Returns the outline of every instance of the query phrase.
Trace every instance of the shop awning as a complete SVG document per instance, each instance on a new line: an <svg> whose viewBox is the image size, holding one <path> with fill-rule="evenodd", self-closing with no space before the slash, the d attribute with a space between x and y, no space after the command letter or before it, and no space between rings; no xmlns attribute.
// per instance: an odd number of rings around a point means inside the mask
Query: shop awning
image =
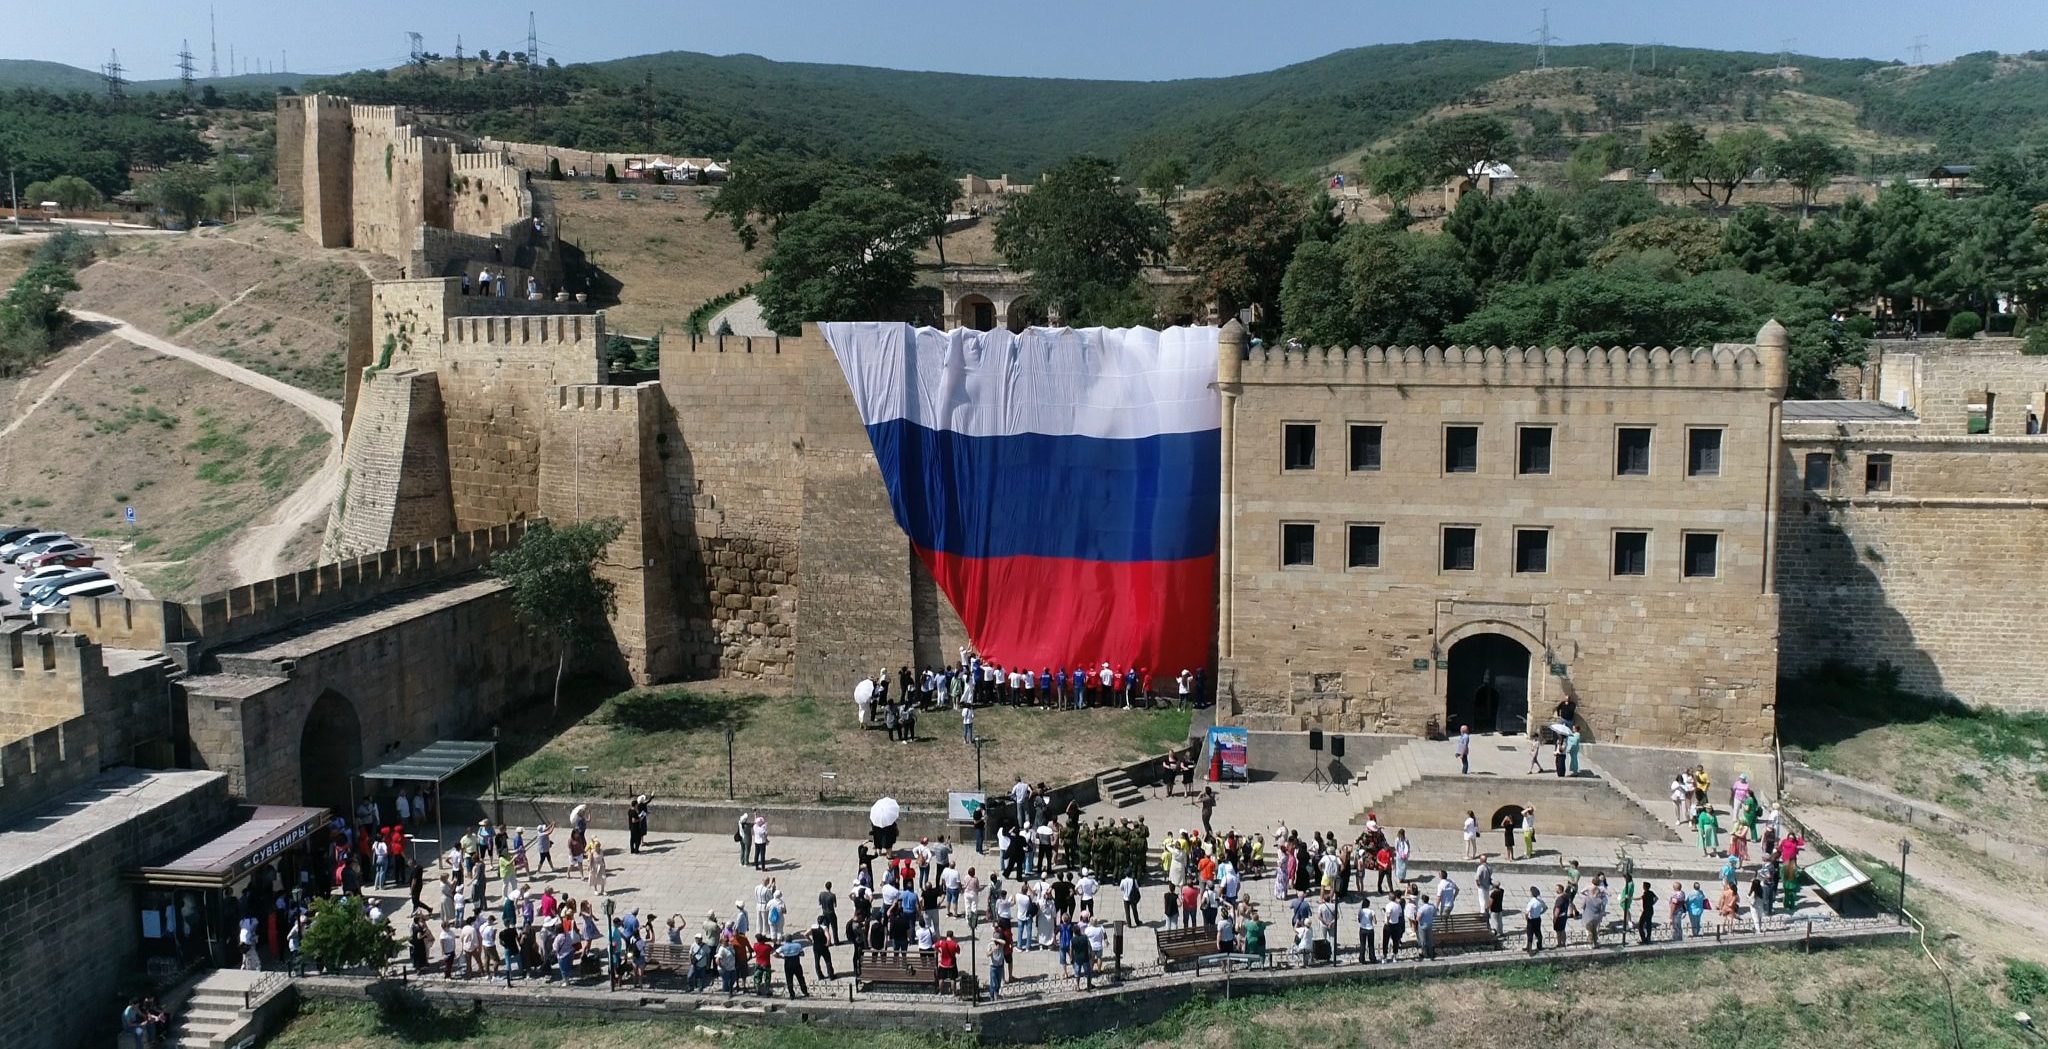
<svg viewBox="0 0 2048 1049"><path fill-rule="evenodd" d="M491 754L496 744L488 741L441 740L430 744L399 759L366 769L359 774L363 779L432 782L437 783L447 780L471 764Z"/></svg>
<svg viewBox="0 0 2048 1049"><path fill-rule="evenodd" d="M277 806L246 806L238 810L241 822L210 840L169 861L131 872L130 879L147 885L171 887L230 888L243 877L301 843L329 820L330 809Z"/></svg>

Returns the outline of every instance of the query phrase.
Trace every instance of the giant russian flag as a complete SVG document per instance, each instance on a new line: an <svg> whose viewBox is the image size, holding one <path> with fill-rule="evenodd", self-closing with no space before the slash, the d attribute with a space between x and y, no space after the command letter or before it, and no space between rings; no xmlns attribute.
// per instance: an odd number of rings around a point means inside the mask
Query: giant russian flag
<svg viewBox="0 0 2048 1049"><path fill-rule="evenodd" d="M1218 329L1029 329L1022 333L947 331L888 323L834 323L821 326L845 374L889 492L896 520L960 616L982 658L1009 668L1143 667L1162 679L1206 664L1214 631L1220 426L1216 376Z"/></svg>

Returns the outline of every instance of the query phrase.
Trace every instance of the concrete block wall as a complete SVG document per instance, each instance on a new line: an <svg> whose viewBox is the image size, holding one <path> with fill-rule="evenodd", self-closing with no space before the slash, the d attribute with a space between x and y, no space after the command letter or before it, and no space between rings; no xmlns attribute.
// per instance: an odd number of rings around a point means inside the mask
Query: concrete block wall
<svg viewBox="0 0 2048 1049"><path fill-rule="evenodd" d="M81 803L96 801L111 817L84 828L49 853L0 877L0 918L11 931L5 956L0 958L0 995L18 1004L0 1012L0 1044L13 1049L67 1049L76 1045L109 1045L118 1024L118 993L137 973L140 942L133 890L123 872L164 858L219 827L229 814L225 778L205 772L171 773L185 788L169 797L146 794L142 800L117 801L116 796L139 773L112 773L97 792L80 794Z"/></svg>
<svg viewBox="0 0 2048 1049"><path fill-rule="evenodd" d="M544 428L539 475L540 511L550 522L563 523L609 517L622 522L622 532L606 552L599 571L616 586L616 611L611 621L622 672L638 684L671 678L686 670L676 615L669 540L663 457L668 450L662 394L656 381L630 387L593 385L561 386Z"/></svg>
<svg viewBox="0 0 2048 1049"><path fill-rule="evenodd" d="M337 499L330 516L323 556L333 561L429 541L456 532L449 482L445 413L434 373L370 369L363 375L357 415L347 433L343 456L345 498Z"/></svg>

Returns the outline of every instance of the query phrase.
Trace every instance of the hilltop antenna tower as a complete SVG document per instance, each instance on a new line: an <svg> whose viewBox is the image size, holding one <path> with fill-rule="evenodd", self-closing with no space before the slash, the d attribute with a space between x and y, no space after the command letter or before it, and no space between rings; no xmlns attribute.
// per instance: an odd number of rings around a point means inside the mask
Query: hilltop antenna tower
<svg viewBox="0 0 2048 1049"><path fill-rule="evenodd" d="M457 80L463 79L465 71L465 61L463 51L462 36L458 34L454 55Z"/></svg>
<svg viewBox="0 0 2048 1049"><path fill-rule="evenodd" d="M528 73L528 120L536 119L541 93L539 44L534 13L530 10L526 49Z"/></svg>
<svg viewBox="0 0 2048 1049"><path fill-rule="evenodd" d="M1548 46L1556 40L1551 34L1549 28L1548 7L1542 9L1542 22L1537 34L1538 58L1538 68L1548 68Z"/></svg>
<svg viewBox="0 0 2048 1049"><path fill-rule="evenodd" d="M189 40L181 41L181 50L176 55L182 92L188 98L192 95L195 76L195 66L194 57L189 48Z"/></svg>
<svg viewBox="0 0 2048 1049"><path fill-rule="evenodd" d="M102 76L110 98L119 99L124 97L126 81L123 76L125 69L119 62L117 50L110 50L110 61L102 68Z"/></svg>
<svg viewBox="0 0 2048 1049"><path fill-rule="evenodd" d="M209 6L209 30L210 72L209 79L218 79L220 75L220 68L218 60L217 35L213 8Z"/></svg>
<svg viewBox="0 0 2048 1049"><path fill-rule="evenodd" d="M1781 39L1777 65L1777 70L1782 72L1790 69L1790 53L1797 43L1797 38L1789 37Z"/></svg>
<svg viewBox="0 0 2048 1049"><path fill-rule="evenodd" d="M1924 64L1924 58L1927 47L1927 35L1919 35L1914 38L1910 48L1912 57L1911 64L1916 67Z"/></svg>
<svg viewBox="0 0 2048 1049"><path fill-rule="evenodd" d="M423 74L426 66L425 53L422 34L418 32L406 32L409 42L408 64Z"/></svg>

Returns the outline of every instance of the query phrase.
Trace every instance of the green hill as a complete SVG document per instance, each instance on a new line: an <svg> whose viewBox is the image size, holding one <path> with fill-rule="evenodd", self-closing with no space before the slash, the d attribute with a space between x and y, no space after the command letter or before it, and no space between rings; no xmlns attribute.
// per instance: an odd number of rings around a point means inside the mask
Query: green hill
<svg viewBox="0 0 2048 1049"><path fill-rule="evenodd" d="M0 59L0 89L29 88L63 93L77 91L98 92L104 90L104 81L99 73L55 62L15 59ZM196 79L195 86L212 85L222 92L271 91L279 87L299 88L313 77L299 73L239 75ZM180 90L182 84L176 79L130 81L127 89L134 93L148 93Z"/></svg>

